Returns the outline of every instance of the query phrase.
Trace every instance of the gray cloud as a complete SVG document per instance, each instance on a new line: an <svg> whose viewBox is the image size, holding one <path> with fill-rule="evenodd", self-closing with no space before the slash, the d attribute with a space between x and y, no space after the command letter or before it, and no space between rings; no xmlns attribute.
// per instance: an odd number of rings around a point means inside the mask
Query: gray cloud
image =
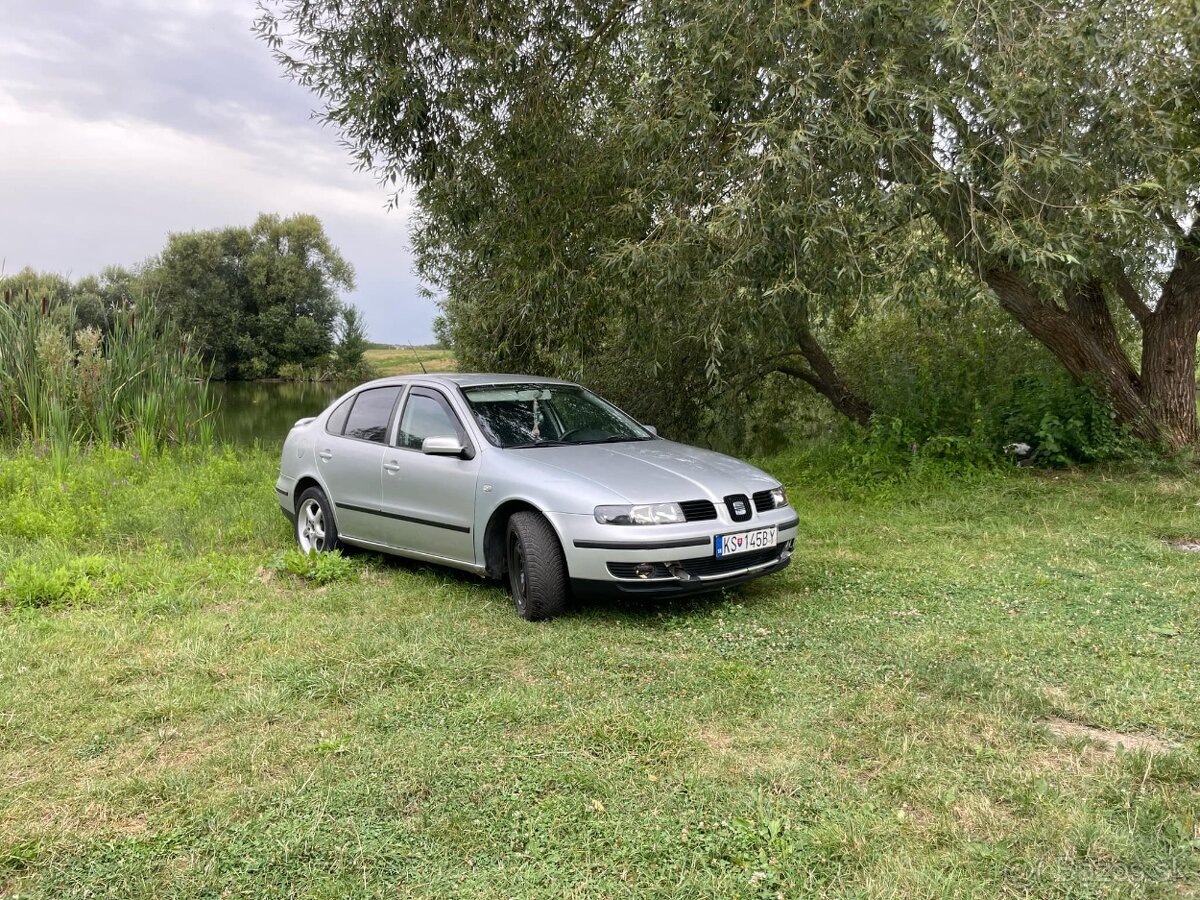
<svg viewBox="0 0 1200 900"><path fill-rule="evenodd" d="M163 4L65 2L52 4L20 2L5 15L9 26L0 42L8 57L10 89L20 102L60 109L67 115L90 119L134 118L151 121L191 133L237 141L246 138L248 116L265 116L284 123L305 117L308 102L280 78L264 48L248 38L253 8L201 8Z"/></svg>
<svg viewBox="0 0 1200 900"><path fill-rule="evenodd" d="M364 308L372 336L381 340L428 340L434 306L416 295L419 287L412 273L404 211L386 213L387 194L367 173L355 172L335 133L310 118L315 98L283 78L265 46L250 33L255 11L253 0L178 0L169 4L148 0L7 0L0 40L0 128L6 136L0 154L0 194L6 215L0 217L0 250L9 271L24 265L83 274L108 263L132 264L160 249L168 232L248 222L258 211L311 212L319 216L358 272L359 288L350 299Z"/></svg>

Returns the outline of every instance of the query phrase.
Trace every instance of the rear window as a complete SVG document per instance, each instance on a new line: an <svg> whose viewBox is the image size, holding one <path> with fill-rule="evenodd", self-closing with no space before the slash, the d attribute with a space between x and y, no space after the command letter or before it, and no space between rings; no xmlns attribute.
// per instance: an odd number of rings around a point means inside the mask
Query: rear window
<svg viewBox="0 0 1200 900"><path fill-rule="evenodd" d="M344 435L352 438L381 443L386 441L387 428L395 402L400 392L400 387L384 387L361 391L356 397L346 421Z"/></svg>
<svg viewBox="0 0 1200 900"><path fill-rule="evenodd" d="M326 425L326 431L331 434L340 435L343 433L348 415L355 398L354 394L341 402L328 418Z"/></svg>

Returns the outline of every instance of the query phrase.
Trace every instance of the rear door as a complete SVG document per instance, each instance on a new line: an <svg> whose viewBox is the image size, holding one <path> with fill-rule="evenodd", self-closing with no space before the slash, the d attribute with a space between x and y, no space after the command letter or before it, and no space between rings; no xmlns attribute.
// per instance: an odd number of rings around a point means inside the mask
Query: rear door
<svg viewBox="0 0 1200 900"><path fill-rule="evenodd" d="M393 445L385 451L381 495L381 513L392 520L390 543L395 547L468 563L474 562L474 507L479 461L465 429L443 394L434 388L412 387L404 402ZM425 437L457 437L472 458L426 455L420 450Z"/></svg>
<svg viewBox="0 0 1200 900"><path fill-rule="evenodd" d="M340 533L348 538L381 543L387 531L379 514L382 464L390 425L401 391L400 385L361 390L354 395L344 416L341 407L329 417L326 433L317 441L317 464L336 510L336 516Z"/></svg>

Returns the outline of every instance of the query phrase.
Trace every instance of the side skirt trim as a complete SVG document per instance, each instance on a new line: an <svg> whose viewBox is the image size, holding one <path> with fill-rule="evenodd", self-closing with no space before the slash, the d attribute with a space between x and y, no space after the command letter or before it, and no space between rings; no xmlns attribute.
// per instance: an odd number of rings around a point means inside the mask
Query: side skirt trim
<svg viewBox="0 0 1200 900"><path fill-rule="evenodd" d="M468 527L398 514L342 503L335 503L336 508L378 516L395 520L404 521L427 526L434 527L456 532L469 534L472 530Z"/></svg>

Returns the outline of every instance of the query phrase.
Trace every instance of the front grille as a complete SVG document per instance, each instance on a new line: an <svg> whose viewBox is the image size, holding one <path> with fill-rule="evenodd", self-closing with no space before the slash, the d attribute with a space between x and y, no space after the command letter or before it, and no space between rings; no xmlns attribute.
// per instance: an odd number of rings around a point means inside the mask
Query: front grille
<svg viewBox="0 0 1200 900"><path fill-rule="evenodd" d="M682 567L687 573L699 577L706 577L723 574L761 565L775 561L783 549L782 545L721 558L707 557L684 560L680 561ZM642 580L637 577L636 568L641 563L631 562L609 562L607 566L610 574L617 578ZM663 579L672 577L665 563L653 563L653 572L649 578Z"/></svg>
<svg viewBox="0 0 1200 900"><path fill-rule="evenodd" d="M682 561L683 568L690 574L702 577L720 574L764 564L773 561L779 557L782 547L778 546L721 558L707 557Z"/></svg>
<svg viewBox="0 0 1200 900"><path fill-rule="evenodd" d="M756 511L761 514L776 509L772 495L772 491L770 489L753 493L753 501Z"/></svg>
<svg viewBox="0 0 1200 900"><path fill-rule="evenodd" d="M742 494L727 495L724 499L731 518L735 522L743 522L748 520L752 517L753 513L749 498Z"/></svg>
<svg viewBox="0 0 1200 900"><path fill-rule="evenodd" d="M687 522L712 520L717 518L716 508L711 501L704 499L685 501L678 503Z"/></svg>

